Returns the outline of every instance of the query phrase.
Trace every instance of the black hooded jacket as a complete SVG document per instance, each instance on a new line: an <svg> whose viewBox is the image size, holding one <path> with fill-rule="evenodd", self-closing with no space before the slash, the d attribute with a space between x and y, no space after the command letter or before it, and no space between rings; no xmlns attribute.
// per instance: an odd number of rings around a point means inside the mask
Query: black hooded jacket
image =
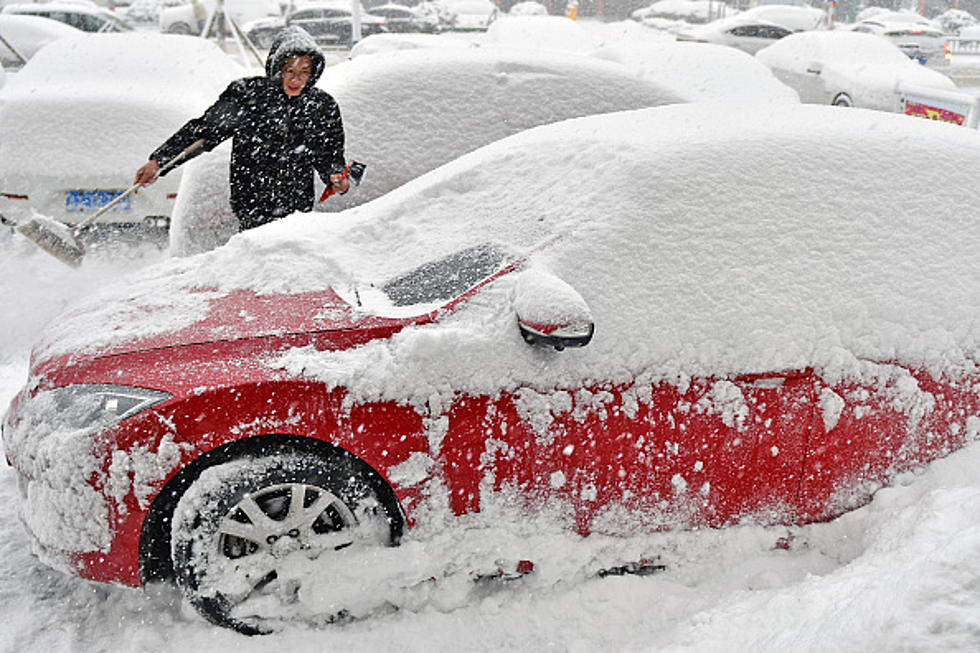
<svg viewBox="0 0 980 653"><path fill-rule="evenodd" d="M205 138L205 146L197 152L209 151L228 138L233 139L230 169L230 203L243 230L263 224L297 211L311 211L314 203L314 169L326 183L331 174L345 171L344 134L339 107L330 95L314 86L326 66L324 57L313 39L300 28L291 27L283 30L272 45L266 63L266 76L240 79L231 83L212 106L200 117L188 122L149 156L163 166L196 140ZM312 57L313 70L305 88L298 96L290 97L283 91L280 70L287 58L300 55Z"/></svg>

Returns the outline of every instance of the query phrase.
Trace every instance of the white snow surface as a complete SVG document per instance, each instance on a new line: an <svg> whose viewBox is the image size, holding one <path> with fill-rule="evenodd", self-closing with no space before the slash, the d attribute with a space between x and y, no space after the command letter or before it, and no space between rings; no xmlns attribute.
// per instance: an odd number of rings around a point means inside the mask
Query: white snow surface
<svg viewBox="0 0 980 653"><path fill-rule="evenodd" d="M158 295L162 331L195 317L201 305L169 303L167 289L248 287L264 293L318 288L327 280L397 272L459 241L522 231L532 215L544 221L524 236L528 245L551 232L581 233L542 253L538 261L578 289L597 318L597 340L581 353L590 366L619 357L614 336L643 316L657 336L643 355L718 370L812 362L843 371L857 355L887 358L897 352L928 366L976 360L979 331L974 271L980 261L980 238L973 211L951 211L977 205L978 135L970 130L878 113L789 105L724 112L713 106L666 107L540 128L470 155L381 200L336 216L298 215L232 239L226 247L197 257L171 261L155 246L90 251L81 269L70 270L5 229L0 236L0 404L4 407L26 378L28 349L43 326L81 295L108 306L101 319L57 336L70 347L110 338L104 331L117 327L129 338L146 326L125 316L141 309L125 298ZM58 573L38 562L12 508L20 502L13 471L0 468L0 495L9 512L0 531L0 642L2 650L101 651L271 650L530 651L976 651L980 646L980 443L975 443L876 494L872 503L829 523L791 529L750 527L623 537L577 537L548 520L518 521L502 506L450 522L422 520L401 547L345 557L329 568L299 569L336 583L338 598L359 599L367 612L377 597L395 599L404 609L341 625L290 624L281 633L251 639L205 624L168 589L135 590L89 583ZM460 369L492 362L466 358L482 344L471 338L504 338L493 324L468 334L463 313L453 330L416 329L387 344L331 357L296 353L296 363L320 373L363 374L376 361L389 367L370 371L363 393L421 393L432 383L419 368L401 384L368 386L412 357L455 351ZM535 560L536 573L497 592L476 593L464 576L501 558ZM589 574L600 566L658 555L668 570L655 576L596 579ZM657 256L593 280L601 254L613 248L626 261L640 261L637 249L652 246ZM519 193L503 194L489 180L513 165L538 171ZM638 275L646 280L640 306L615 303ZM719 384L715 403L737 420L738 406ZM407 478L424 473L427 460L410 460L400 472ZM560 146L572 131L585 151L572 157ZM412 237L448 223L459 230L428 239ZM553 198L573 193L580 199L570 215ZM823 420L833 419L837 399L821 396ZM655 240L635 241L639 225L658 230ZM118 460L119 469L140 470L145 460ZM881 204L909 207L885 216L875 210ZM390 255L395 240L408 244L397 262ZM787 196L807 209L787 215ZM329 611L330 594L318 594L315 605ZM838 181L860 173L861 189ZM600 176L592 187L581 184L584 174ZM816 176L834 169L838 183ZM597 230L597 216L614 224ZM608 166L590 165L599 154Z"/></svg>

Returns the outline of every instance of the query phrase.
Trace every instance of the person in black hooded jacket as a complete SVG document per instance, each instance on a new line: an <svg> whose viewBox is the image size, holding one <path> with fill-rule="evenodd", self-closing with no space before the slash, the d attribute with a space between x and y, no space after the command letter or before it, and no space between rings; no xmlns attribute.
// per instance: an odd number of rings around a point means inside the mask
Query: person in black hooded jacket
<svg viewBox="0 0 980 653"><path fill-rule="evenodd" d="M349 189L349 180L345 177L344 132L339 106L330 95L314 86L324 69L325 59L314 41L304 30L289 26L281 32L273 43L266 61L266 76L243 78L231 83L212 106L201 116L188 122L150 155L149 161L137 171L134 183L145 186L156 180L161 168L195 141L203 139L205 144L187 158L209 151L228 138L233 138L230 168L230 192L231 206L240 223L240 230L246 230L299 211L311 211L314 203L314 169L325 183L341 194Z"/></svg>

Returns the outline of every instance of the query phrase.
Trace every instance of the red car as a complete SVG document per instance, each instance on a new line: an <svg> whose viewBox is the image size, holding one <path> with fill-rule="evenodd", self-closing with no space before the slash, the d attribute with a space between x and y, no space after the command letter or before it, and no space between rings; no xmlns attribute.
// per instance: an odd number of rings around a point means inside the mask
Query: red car
<svg viewBox="0 0 980 653"><path fill-rule="evenodd" d="M974 289L960 275L978 261L970 186L952 183L924 220L912 198L935 179L873 177L869 172L895 142L926 171L977 170L980 159L977 135L895 115L787 106L761 121L755 113L679 106L567 121L500 141L338 219L303 214L239 236L218 251L166 263L78 305L51 326L33 354L29 383L12 403L3 432L7 457L24 481L25 521L46 561L81 577L131 585L172 578L207 619L250 634L276 626L259 597L295 600L301 576L283 569L345 547L396 544L419 515L472 513L496 505L520 512L548 509L583 535L755 524L795 525L829 519L869 501L877 487L973 440L980 430ZM812 194L770 192L798 177L827 192L824 203L806 201ZM772 164L773 152L807 143L790 172ZM738 187L751 202L732 197L724 181L735 170L755 170L758 178L739 177ZM517 161L528 174L505 194L490 183L511 174ZM581 154L615 164L593 168L567 164ZM697 131L699 152L670 145ZM846 145L854 165L830 156Z"/></svg>

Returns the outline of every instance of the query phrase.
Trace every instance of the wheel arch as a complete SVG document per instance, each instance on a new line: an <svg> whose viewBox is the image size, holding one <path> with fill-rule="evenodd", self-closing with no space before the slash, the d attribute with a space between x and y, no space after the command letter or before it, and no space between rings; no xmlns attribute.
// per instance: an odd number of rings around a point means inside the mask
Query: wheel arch
<svg viewBox="0 0 980 653"><path fill-rule="evenodd" d="M140 583L144 586L152 582L169 581L175 578L171 557L170 523L179 500L207 468L247 456L259 456L283 453L305 453L330 458L335 457L344 458L364 472L370 486L391 510L390 522L394 541L400 539L406 523L404 511L394 491L383 476L361 458L338 446L312 437L293 435L268 434L233 441L205 453L180 470L155 497L141 526L138 551Z"/></svg>

